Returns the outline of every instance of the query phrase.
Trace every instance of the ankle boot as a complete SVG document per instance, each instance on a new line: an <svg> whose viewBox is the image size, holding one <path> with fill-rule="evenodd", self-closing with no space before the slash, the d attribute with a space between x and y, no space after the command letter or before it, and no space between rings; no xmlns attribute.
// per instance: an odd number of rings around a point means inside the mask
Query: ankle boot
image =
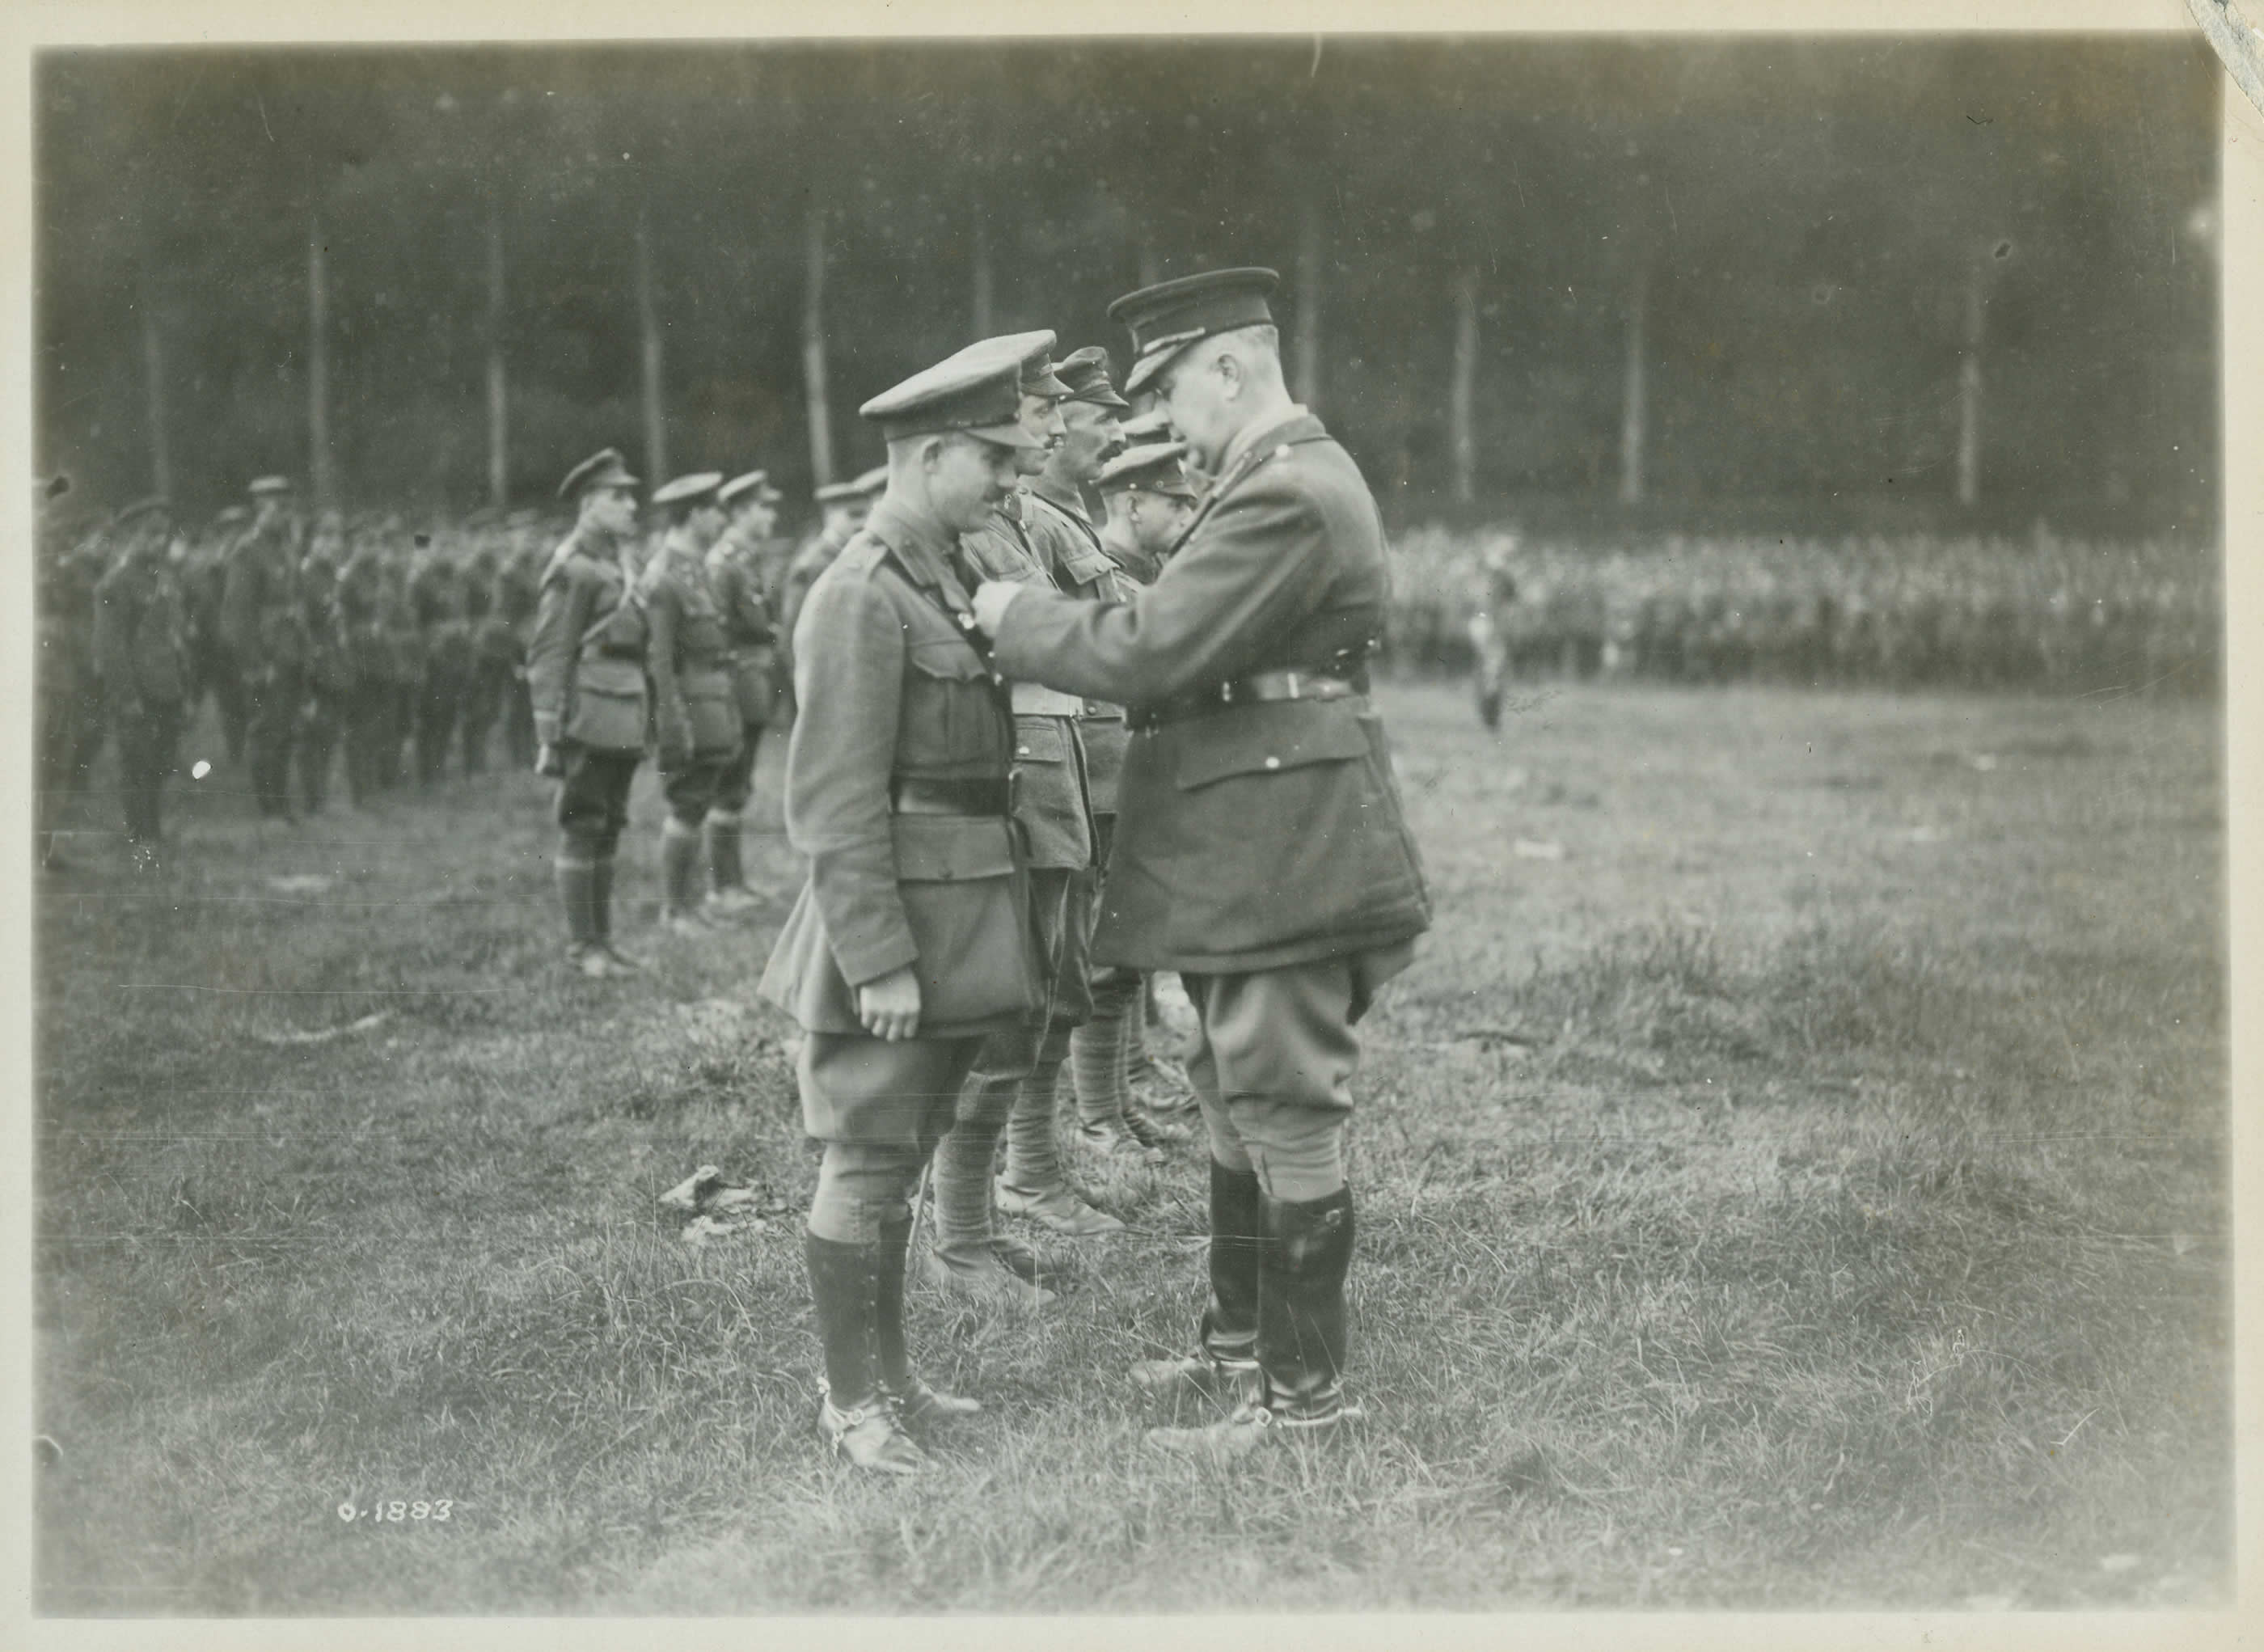
<svg viewBox="0 0 2264 1652"><path fill-rule="evenodd" d="M848 1245L806 1233L805 1254L816 1322L824 1355L825 1398L821 1409L820 1425L838 1452L855 1467L898 1474L918 1472L924 1456L897 1424L894 1406L882 1387L878 1366L879 1245Z"/></svg>
<svg viewBox="0 0 2264 1652"><path fill-rule="evenodd" d="M1318 1199L1295 1202L1264 1197L1261 1205L1265 1239L1259 1252L1257 1355L1266 1380L1266 1404L1282 1424L1322 1427L1337 1422L1346 1412L1341 1378L1349 1347L1344 1287L1353 1249L1353 1204L1348 1187Z"/></svg>
<svg viewBox="0 0 2264 1652"><path fill-rule="evenodd" d="M881 1223L877 1263L875 1337L877 1380L905 1421L919 1425L978 1414L983 1408L978 1401L942 1392L930 1386L917 1373L911 1359L903 1317L905 1275L911 1221L909 1213Z"/></svg>

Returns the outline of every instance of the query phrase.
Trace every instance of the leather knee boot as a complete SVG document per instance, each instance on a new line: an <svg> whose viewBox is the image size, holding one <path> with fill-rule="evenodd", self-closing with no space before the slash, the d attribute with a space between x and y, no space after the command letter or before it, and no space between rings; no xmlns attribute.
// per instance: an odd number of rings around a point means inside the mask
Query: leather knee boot
<svg viewBox="0 0 2264 1652"><path fill-rule="evenodd" d="M880 1225L875 1301L876 1373L878 1383L906 1421L920 1425L979 1413L980 1402L934 1389L918 1374L911 1358L904 1320L904 1289L911 1218L909 1213L884 1220Z"/></svg>
<svg viewBox="0 0 2264 1652"><path fill-rule="evenodd" d="M1341 1188L1320 1199L1303 1201L1262 1199L1264 1243L1259 1251L1256 1352L1267 1385L1266 1406L1281 1424L1317 1426L1335 1423L1346 1411L1341 1377L1348 1350L1345 1286L1353 1248L1353 1205L1349 1188Z"/></svg>
<svg viewBox="0 0 2264 1652"><path fill-rule="evenodd" d="M1265 1242L1260 1186L1255 1171L1231 1169L1209 1159L1209 1242L1208 1252L1208 1295L1194 1352L1176 1358L1136 1362L1130 1373L1136 1385L1160 1397L1227 1404L1256 1400L1261 1393L1257 1359L1260 1290L1260 1253Z"/></svg>
<svg viewBox="0 0 2264 1652"><path fill-rule="evenodd" d="M879 1373L880 1246L847 1244L805 1234L805 1257L825 1373L820 1425L838 1453L856 1467L896 1474L917 1473L924 1456L898 1426L894 1406L882 1388Z"/></svg>

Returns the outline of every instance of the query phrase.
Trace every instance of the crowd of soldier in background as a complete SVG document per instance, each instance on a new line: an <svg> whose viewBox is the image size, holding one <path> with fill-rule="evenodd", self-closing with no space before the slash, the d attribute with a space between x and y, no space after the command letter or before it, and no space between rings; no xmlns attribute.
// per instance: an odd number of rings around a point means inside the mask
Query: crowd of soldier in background
<svg viewBox="0 0 2264 1652"><path fill-rule="evenodd" d="M151 499L103 516L51 482L40 490L38 554L40 851L44 866L60 868L54 829L106 742L115 742L124 828L138 866L156 864L163 783L174 769L180 735L211 701L230 773L265 816L286 821L324 808L338 776L353 806L490 764L526 769L536 750L524 663L545 568L570 523L541 511L485 511L416 531L395 514L303 511L287 478L260 477L239 504L194 526ZM1507 682L1603 676L1702 684L1755 680L1808 685L2216 692L2222 624L2213 553L2161 541L2109 547L2057 539L1682 539L1607 549L1419 528L1396 544L1390 657L1416 670L1475 670L1482 714L1496 716ZM773 695L790 718L793 627L810 586L855 530L878 482L873 474L818 490L816 522L799 541L773 538L751 557L776 634Z"/></svg>
<svg viewBox="0 0 2264 1652"><path fill-rule="evenodd" d="M2198 693L2217 692L2221 620L2215 552L2165 542L2109 546L2058 540L2042 531L2027 540L1683 538L1607 549L1564 544L1523 544L1512 533L1470 535L1419 529L1395 546L1391 653L1398 663L1448 671L1477 668L1483 712L1507 681L1617 676L1699 685L1757 681L1822 686Z"/></svg>
<svg viewBox="0 0 2264 1652"><path fill-rule="evenodd" d="M36 564L40 856L47 870L67 869L55 837L106 745L115 748L121 821L134 868L160 865L163 787L179 765L181 735L210 704L221 736L215 785L249 793L260 816L287 822L323 811L338 795L358 808L398 791L434 789L451 775L532 767L537 749L525 663L545 570L570 522L541 511L482 511L415 529L396 514L304 511L287 477L251 482L245 499L195 525L153 498L107 513L83 505L59 478L39 487ZM771 539L751 555L761 598L778 620L777 693L789 696L791 620L812 583L853 533L879 481L871 474L819 490L816 522L802 540Z"/></svg>

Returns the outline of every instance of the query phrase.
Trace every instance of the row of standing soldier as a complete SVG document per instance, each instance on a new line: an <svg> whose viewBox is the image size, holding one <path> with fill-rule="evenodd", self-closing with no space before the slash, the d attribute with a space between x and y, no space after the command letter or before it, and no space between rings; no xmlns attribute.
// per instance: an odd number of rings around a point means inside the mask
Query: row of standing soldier
<svg viewBox="0 0 2264 1652"><path fill-rule="evenodd" d="M39 822L42 865L65 870L56 833L106 743L113 745L130 866L147 870L161 865L163 786L179 768L181 739L209 702L221 740L210 767L228 766L218 784L247 792L262 817L287 821L323 810L342 771L348 799L359 808L411 782L429 790L455 768L469 777L484 772L499 732L507 767L531 765L537 744L525 663L552 538L538 511L477 512L458 528L411 535L395 518L347 520L326 511L309 527L296 511L289 480L270 475L250 483L249 504L227 507L200 533L191 533L160 499L142 500L92 525L72 519L61 482L48 484L41 499L38 588ZM768 611L792 613L813 578L853 530L873 478L819 489L820 524L798 547L766 540L740 557ZM782 648L768 696L787 692Z"/></svg>

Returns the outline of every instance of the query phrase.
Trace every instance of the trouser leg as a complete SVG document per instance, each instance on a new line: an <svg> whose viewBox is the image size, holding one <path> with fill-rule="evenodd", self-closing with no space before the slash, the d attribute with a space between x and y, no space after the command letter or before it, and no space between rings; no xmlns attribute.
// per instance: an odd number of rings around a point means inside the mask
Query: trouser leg
<svg viewBox="0 0 2264 1652"><path fill-rule="evenodd" d="M578 951L600 944L595 913L596 864L587 840L569 834L562 837L555 863L556 885L567 930L570 946Z"/></svg>
<svg viewBox="0 0 2264 1652"><path fill-rule="evenodd" d="M1266 1376L1269 1405L1283 1421L1324 1422L1342 1412L1341 1377L1350 1348L1344 1291L1353 1248L1353 1200L1343 1173L1341 1134L1352 1106L1348 1086L1360 1054L1352 1026L1374 986L1360 960L1340 960L1237 976L1189 976L1186 982L1201 1016L1201 1040L1189 1069L1212 1134L1214 1163L1230 1171L1244 1170L1259 1199L1254 1351ZM1229 1188L1227 1211L1214 1211L1214 1220L1247 1221L1246 1202L1237 1214Z"/></svg>

